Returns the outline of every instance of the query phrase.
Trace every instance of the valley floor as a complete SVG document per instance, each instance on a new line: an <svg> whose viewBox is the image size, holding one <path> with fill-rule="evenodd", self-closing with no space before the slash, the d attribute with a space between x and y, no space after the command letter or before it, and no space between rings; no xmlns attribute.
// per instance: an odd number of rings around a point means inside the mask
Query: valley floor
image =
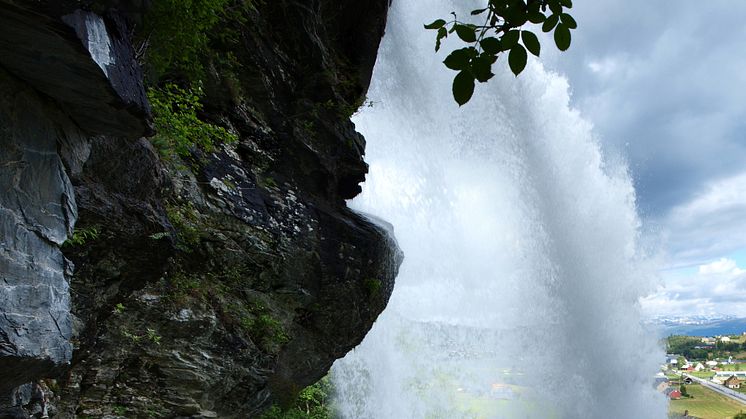
<svg viewBox="0 0 746 419"><path fill-rule="evenodd" d="M687 391L692 397L678 400L671 400L669 410L671 418L681 417L687 411L690 416L706 419L722 419L731 418L742 411L746 412L746 405L737 402L729 398L714 392L698 384L686 385Z"/></svg>

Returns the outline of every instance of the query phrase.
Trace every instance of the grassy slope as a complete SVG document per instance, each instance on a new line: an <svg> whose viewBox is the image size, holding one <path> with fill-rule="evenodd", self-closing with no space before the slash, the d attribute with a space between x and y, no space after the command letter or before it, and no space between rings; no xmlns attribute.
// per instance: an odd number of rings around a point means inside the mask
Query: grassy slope
<svg viewBox="0 0 746 419"><path fill-rule="evenodd" d="M670 413L683 414L685 410L689 410L689 414L704 419L721 419L730 418L741 411L746 410L746 406L738 403L726 397L716 393L699 385L689 385L686 390L694 397L690 399L672 400L669 409Z"/></svg>
<svg viewBox="0 0 746 419"><path fill-rule="evenodd" d="M746 370L746 364L742 363L740 363L736 364L724 365L720 366L721 370L726 371L742 371Z"/></svg>

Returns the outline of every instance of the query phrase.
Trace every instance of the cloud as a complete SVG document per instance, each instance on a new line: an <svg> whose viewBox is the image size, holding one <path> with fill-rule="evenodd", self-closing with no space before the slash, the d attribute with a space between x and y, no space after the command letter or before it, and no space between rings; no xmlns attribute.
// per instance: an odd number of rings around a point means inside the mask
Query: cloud
<svg viewBox="0 0 746 419"><path fill-rule="evenodd" d="M706 185L700 193L686 202L672 208L661 222L667 232L666 245L674 265L685 265L715 258L746 246L746 172L735 176L713 181Z"/></svg>
<svg viewBox="0 0 746 419"><path fill-rule="evenodd" d="M726 0L663 2L643 0L607 0L602 2L575 2L572 12L580 26L573 34L572 48L564 54L544 54L546 65L566 75L573 90L573 105L592 123L606 153L626 159L635 184L638 207L646 229L646 240L662 247L668 268L699 267L695 269L673 269L661 273L667 287L645 301L646 307L659 314L666 310L688 314L728 311L746 314L736 301L746 302L746 275L733 260L720 258L746 246L746 93L746 35L746 9Z"/></svg>
<svg viewBox="0 0 746 419"><path fill-rule="evenodd" d="M660 315L684 315L705 314L732 315L746 317L746 307L743 303L746 299L746 271L737 265L736 260L722 258L699 266L697 270L675 271L668 273L665 279L666 286L659 289L657 293L642 300L643 309L651 316Z"/></svg>
<svg viewBox="0 0 746 419"><path fill-rule="evenodd" d="M739 53L746 48L746 10L727 0L668 2L652 2L645 0L610 0L602 2L576 2L573 11L579 23L570 51L548 61L567 76L574 90L574 103L594 124L607 150L626 156L635 181L642 215L651 218L661 217L674 207L691 200L712 180L734 175L741 170L746 159L746 144L742 141L746 116L746 55Z"/></svg>
<svg viewBox="0 0 746 419"><path fill-rule="evenodd" d="M723 275L737 276L745 272L741 269L740 269L734 260L723 258L718 260L704 265L700 265L698 271L699 275Z"/></svg>
<svg viewBox="0 0 746 419"><path fill-rule="evenodd" d="M596 76L608 79L612 77L618 77L621 62L619 60L612 57L606 57L600 60L587 62L587 65L591 72L593 72Z"/></svg>

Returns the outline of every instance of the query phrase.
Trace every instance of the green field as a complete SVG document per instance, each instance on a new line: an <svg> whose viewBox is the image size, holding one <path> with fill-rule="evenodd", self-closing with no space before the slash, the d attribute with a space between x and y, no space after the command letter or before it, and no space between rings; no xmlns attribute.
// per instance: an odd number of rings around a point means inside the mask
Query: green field
<svg viewBox="0 0 746 419"><path fill-rule="evenodd" d="M682 415L687 409L690 415L705 419L723 419L730 418L742 411L746 411L746 406L714 392L700 385L687 385L687 392L694 397L689 399L671 400L669 407L669 412Z"/></svg>
<svg viewBox="0 0 746 419"><path fill-rule="evenodd" d="M746 370L746 364L742 363L741 363L736 364L722 365L719 367L724 371L742 371Z"/></svg>

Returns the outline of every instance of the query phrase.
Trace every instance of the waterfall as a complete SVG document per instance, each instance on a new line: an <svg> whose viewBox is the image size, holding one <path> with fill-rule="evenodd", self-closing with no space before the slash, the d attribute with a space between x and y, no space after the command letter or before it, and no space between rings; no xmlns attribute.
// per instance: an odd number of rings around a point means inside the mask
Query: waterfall
<svg viewBox="0 0 746 419"><path fill-rule="evenodd" d="M480 2L433 0L398 0L394 2L368 99L372 102L356 116L355 123L368 140L367 157L371 169L362 194L351 203L352 208L384 218L393 225L405 257L391 301L362 344L333 366L332 375L338 393L335 403L342 418L666 418L667 403L651 384L664 354L655 337L642 327L639 299L654 289L653 269L640 245L640 222L636 212L635 192L625 165L604 156L590 123L571 107L568 82L533 59L518 79L509 72L505 57L497 61L492 81L478 85L473 100L460 109L451 98L450 87L454 73L440 64L447 52L433 53L434 34L421 25L456 10L463 17ZM457 44L448 42L443 49L450 51Z"/></svg>

